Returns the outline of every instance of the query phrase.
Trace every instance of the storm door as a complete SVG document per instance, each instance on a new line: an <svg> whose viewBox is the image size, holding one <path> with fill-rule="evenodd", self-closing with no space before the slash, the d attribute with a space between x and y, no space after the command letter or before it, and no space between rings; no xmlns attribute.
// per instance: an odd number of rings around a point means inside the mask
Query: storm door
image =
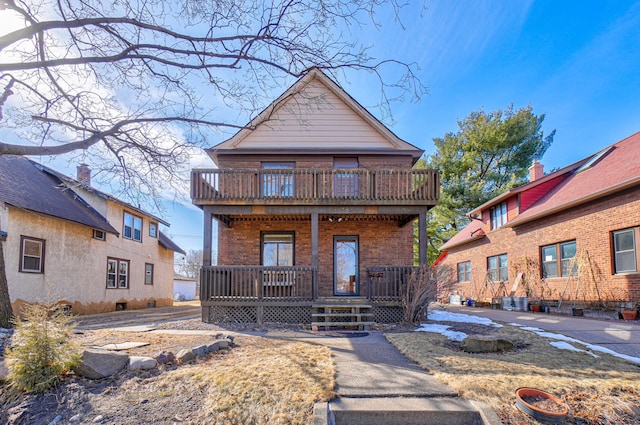
<svg viewBox="0 0 640 425"><path fill-rule="evenodd" d="M334 295L357 295L359 290L358 283L358 270L359 266L358 259L358 236L334 236Z"/></svg>

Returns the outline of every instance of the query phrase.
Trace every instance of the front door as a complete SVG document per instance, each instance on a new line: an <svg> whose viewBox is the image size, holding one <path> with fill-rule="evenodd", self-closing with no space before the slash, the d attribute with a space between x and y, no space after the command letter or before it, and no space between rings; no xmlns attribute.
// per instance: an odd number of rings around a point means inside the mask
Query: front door
<svg viewBox="0 0 640 425"><path fill-rule="evenodd" d="M359 290L358 279L358 236L334 236L334 295L357 295Z"/></svg>

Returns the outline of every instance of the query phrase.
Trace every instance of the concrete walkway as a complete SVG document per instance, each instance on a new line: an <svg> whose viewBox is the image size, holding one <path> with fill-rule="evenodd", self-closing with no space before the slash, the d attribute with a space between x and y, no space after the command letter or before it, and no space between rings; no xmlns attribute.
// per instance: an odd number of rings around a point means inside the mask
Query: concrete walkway
<svg viewBox="0 0 640 425"><path fill-rule="evenodd" d="M557 333L577 339L587 343L601 346L621 354L640 358L640 321L604 320L553 314L522 312L458 306L448 304L442 307L433 308L443 308L450 312L467 314L507 323L515 323L526 326L535 327L551 332Z"/></svg>

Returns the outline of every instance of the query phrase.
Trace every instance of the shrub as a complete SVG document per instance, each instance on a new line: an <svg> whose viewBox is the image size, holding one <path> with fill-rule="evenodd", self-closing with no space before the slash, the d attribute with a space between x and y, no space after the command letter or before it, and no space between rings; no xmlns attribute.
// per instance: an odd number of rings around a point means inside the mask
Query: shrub
<svg viewBox="0 0 640 425"><path fill-rule="evenodd" d="M72 333L74 326L71 322L71 316L55 306L36 304L29 304L24 311L22 319L17 317L14 321L15 329L12 340L12 345L5 353L9 384L23 391L36 392L44 392L55 385L65 373L79 363L80 357L77 347L72 338Z"/></svg>
<svg viewBox="0 0 640 425"><path fill-rule="evenodd" d="M404 313L404 320L408 323L417 323L426 318L427 314L427 309L430 302L435 301L438 291L438 286L435 277L428 266L420 266L413 271L409 277L407 284L402 287L402 302Z"/></svg>

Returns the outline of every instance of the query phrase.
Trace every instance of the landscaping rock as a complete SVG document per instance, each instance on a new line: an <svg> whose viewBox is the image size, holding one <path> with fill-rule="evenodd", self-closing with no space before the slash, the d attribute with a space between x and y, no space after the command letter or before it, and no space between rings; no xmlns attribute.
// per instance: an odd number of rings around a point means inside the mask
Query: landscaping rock
<svg viewBox="0 0 640 425"><path fill-rule="evenodd" d="M126 354L116 352L112 352L104 350L85 350L82 354L82 358L80 363L75 369L76 374L92 379L100 379L110 376L123 369L127 364L130 357Z"/></svg>
<svg viewBox="0 0 640 425"><path fill-rule="evenodd" d="M202 346L193 347L191 350L195 355L201 357L206 355L208 351L206 345L200 345Z"/></svg>
<svg viewBox="0 0 640 425"><path fill-rule="evenodd" d="M160 364L172 364L176 362L176 357L174 353L167 351L162 351L156 355L155 360Z"/></svg>
<svg viewBox="0 0 640 425"><path fill-rule="evenodd" d="M192 351L191 349L182 349L177 353L176 357L179 363L185 363L193 360L197 357L196 356Z"/></svg>
<svg viewBox="0 0 640 425"><path fill-rule="evenodd" d="M228 348L230 345L230 344L229 340L225 339L221 339L217 341L220 349Z"/></svg>
<svg viewBox="0 0 640 425"><path fill-rule="evenodd" d="M129 359L129 370L148 370L156 368L158 364L154 358L141 356L131 356Z"/></svg>
<svg viewBox="0 0 640 425"><path fill-rule="evenodd" d="M466 352L475 353L484 353L508 351L513 349L513 343L507 340L494 338L483 336L467 336L461 343L461 349Z"/></svg>
<svg viewBox="0 0 640 425"><path fill-rule="evenodd" d="M80 422L82 418L80 414L77 414L69 418L69 423L80 423Z"/></svg>
<svg viewBox="0 0 640 425"><path fill-rule="evenodd" d="M217 340L207 346L207 351L210 352L216 352L220 350L221 349L221 345L220 340Z"/></svg>

